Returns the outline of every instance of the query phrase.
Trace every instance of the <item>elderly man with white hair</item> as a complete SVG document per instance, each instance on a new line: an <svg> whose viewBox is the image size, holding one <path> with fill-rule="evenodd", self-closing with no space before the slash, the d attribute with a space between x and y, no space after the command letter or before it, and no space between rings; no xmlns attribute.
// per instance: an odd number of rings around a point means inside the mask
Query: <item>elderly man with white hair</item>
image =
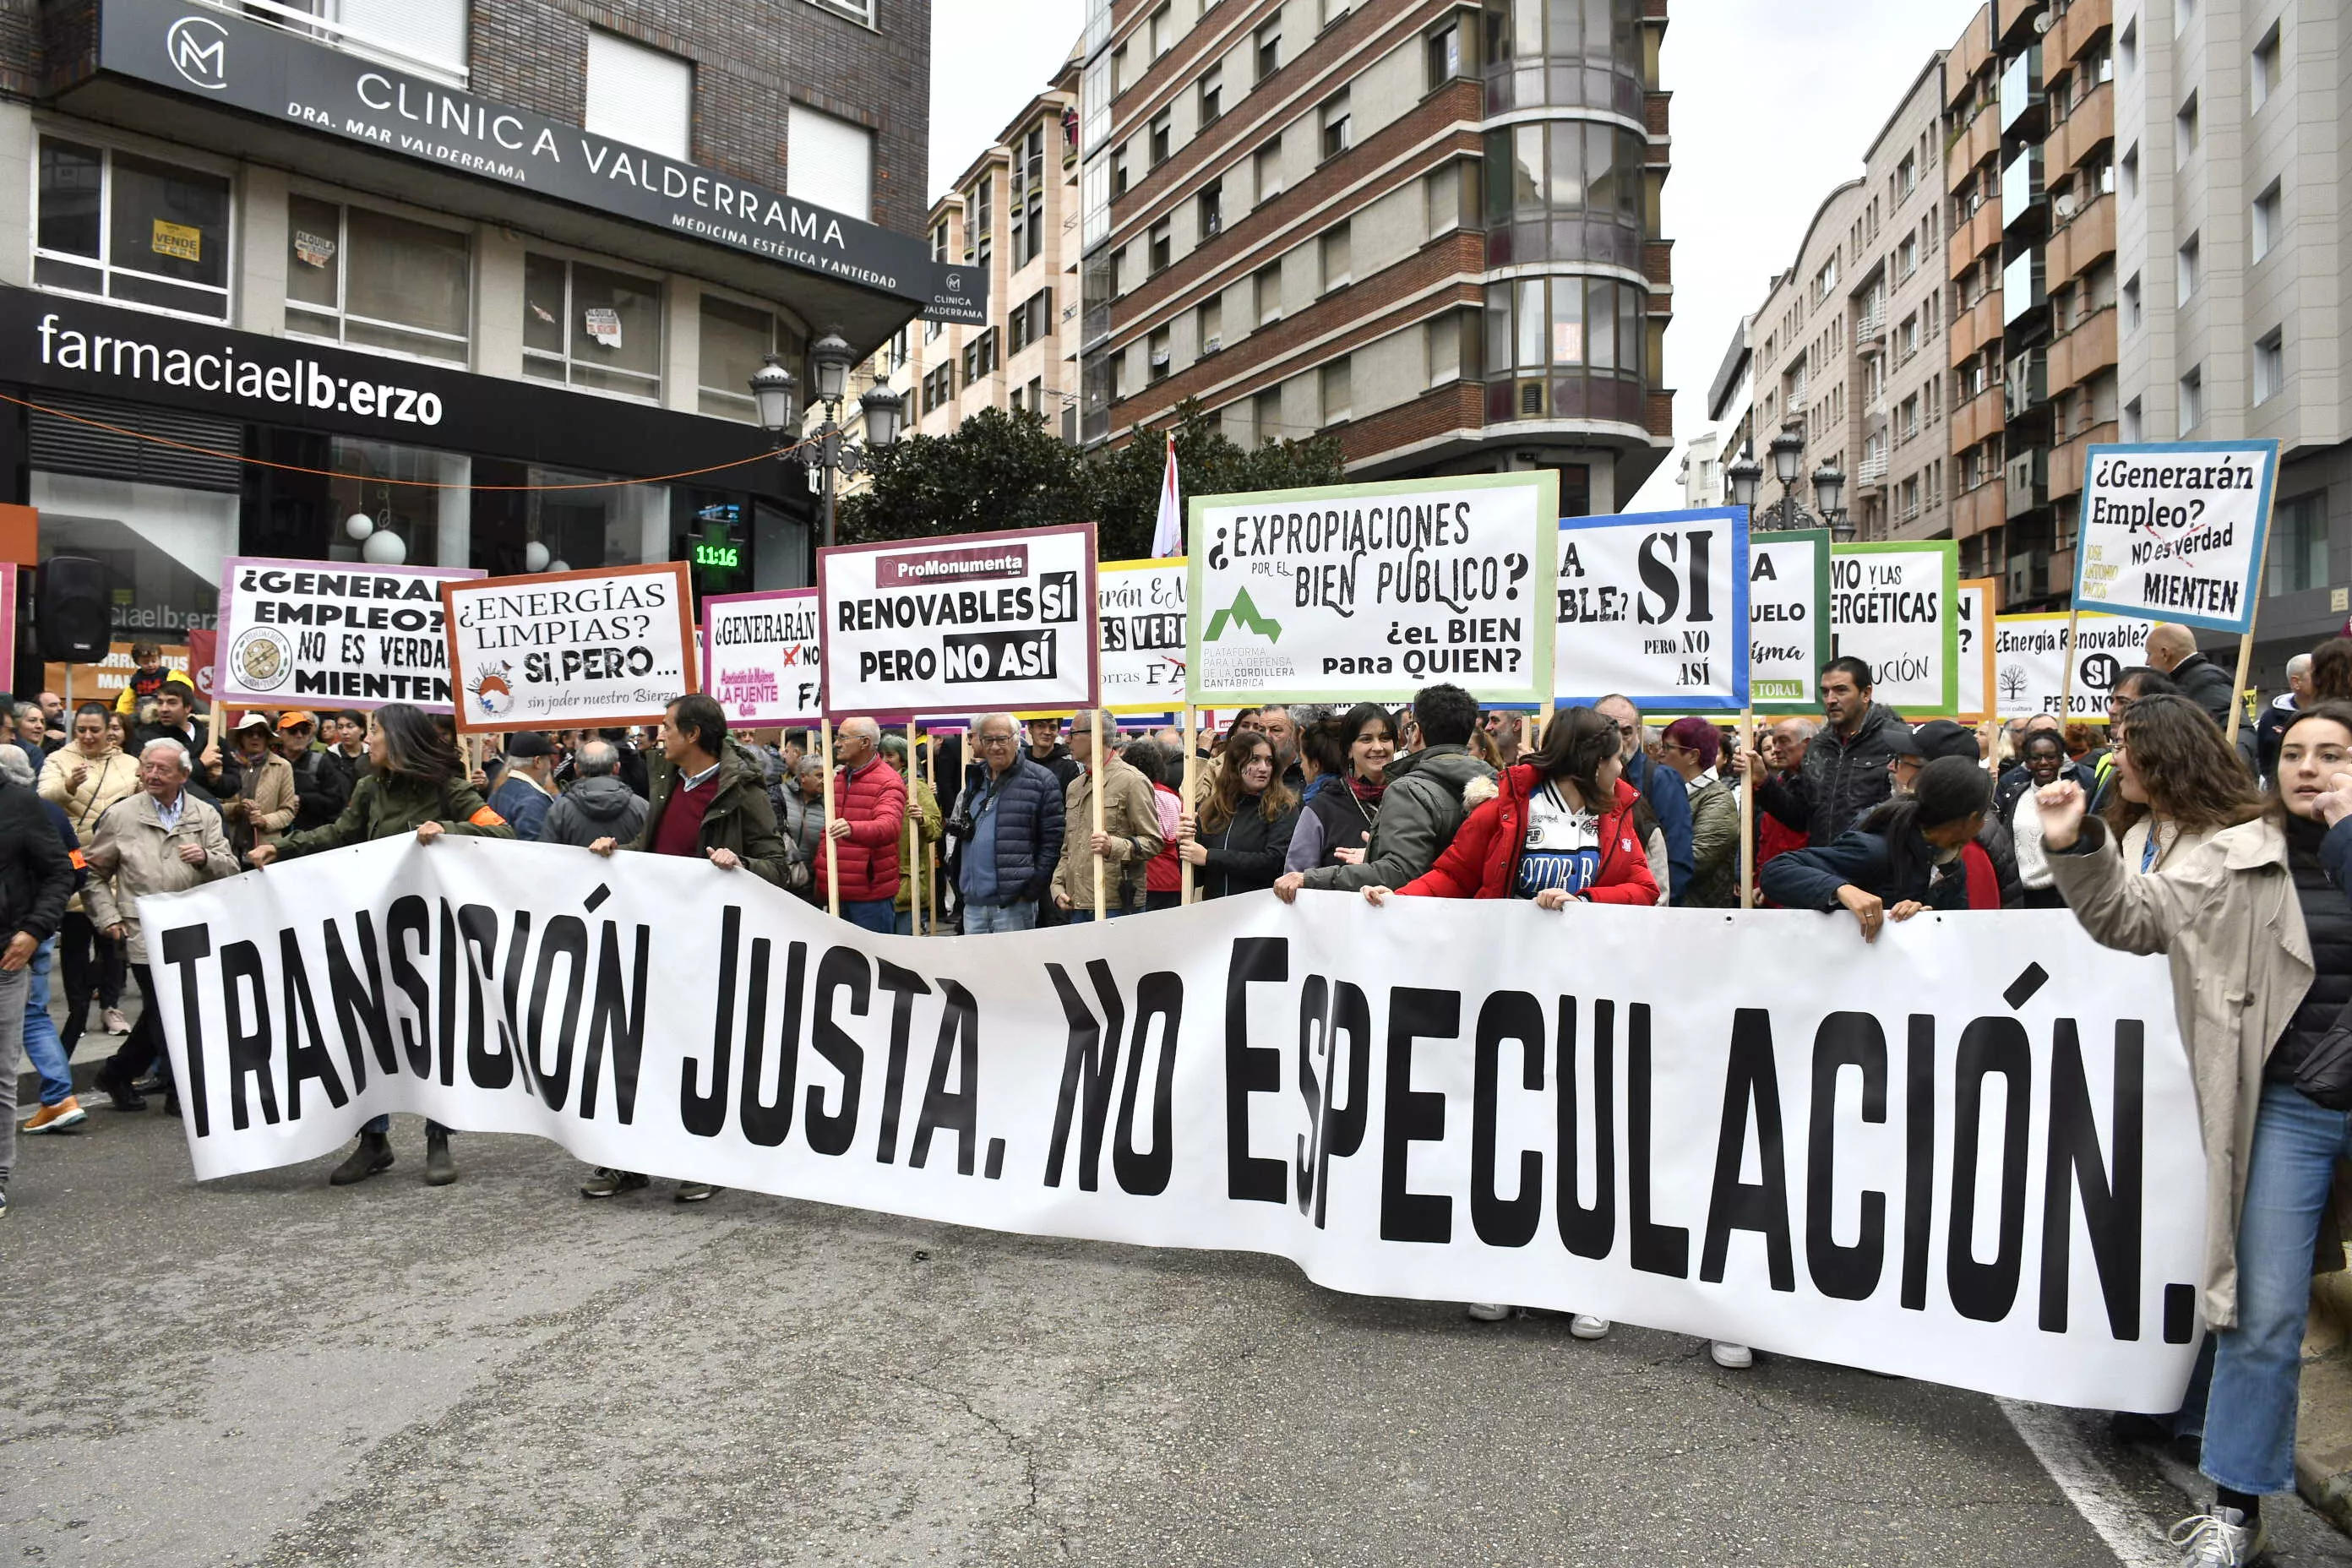
<svg viewBox="0 0 2352 1568"><path fill-rule="evenodd" d="M142 1015L129 1037L100 1069L96 1081L118 1110L142 1110L145 1101L131 1086L157 1059L161 1052L160 993L152 978L137 903L142 896L180 891L208 881L236 875L238 869L218 811L187 791L193 760L181 742L155 737L143 745L138 761L141 792L118 802L100 816L87 855L89 880L84 891L85 906L99 931L113 941L128 942L130 966L143 1000ZM166 1111L177 1114L176 1085L166 1100Z"/></svg>
<svg viewBox="0 0 2352 1568"><path fill-rule="evenodd" d="M982 715L973 725L972 748L975 753L950 830L960 841L956 868L965 935L1033 930L1060 857L1065 830L1065 789L1055 773L1024 754L1019 725L1009 712Z"/></svg>
<svg viewBox="0 0 2352 1568"><path fill-rule="evenodd" d="M908 806L905 777L881 759L879 726L871 718L845 720L835 733L835 756L837 770L833 814L825 830L835 842L841 915L863 929L887 934L896 930L895 900L900 880L900 847ZM821 848L814 868L819 898L826 897L826 858Z"/></svg>

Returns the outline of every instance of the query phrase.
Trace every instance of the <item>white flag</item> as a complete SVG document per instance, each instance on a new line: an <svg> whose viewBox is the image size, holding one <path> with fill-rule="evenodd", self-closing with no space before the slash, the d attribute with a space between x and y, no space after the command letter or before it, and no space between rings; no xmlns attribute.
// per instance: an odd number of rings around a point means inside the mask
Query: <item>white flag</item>
<svg viewBox="0 0 2352 1568"><path fill-rule="evenodd" d="M1178 469L1173 431L1167 436L1166 464L1151 554L1155 557L1181 556L1185 551L1181 513L1180 507Z"/></svg>

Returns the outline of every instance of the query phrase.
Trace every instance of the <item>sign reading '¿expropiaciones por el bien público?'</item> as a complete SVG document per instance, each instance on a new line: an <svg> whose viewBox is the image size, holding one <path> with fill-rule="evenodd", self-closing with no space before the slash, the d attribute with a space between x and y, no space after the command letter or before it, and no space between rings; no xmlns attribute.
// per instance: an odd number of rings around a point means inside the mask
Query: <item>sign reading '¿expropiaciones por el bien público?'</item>
<svg viewBox="0 0 2352 1568"><path fill-rule="evenodd" d="M452 668L459 687L458 728L469 732L656 722L677 696L700 689L688 567L680 562L494 579L443 586Z"/></svg>
<svg viewBox="0 0 2352 1568"><path fill-rule="evenodd" d="M1190 500L1188 694L1195 705L1223 706L1247 702L1401 700L1432 682L1453 682L1487 702L1539 702L1549 696L1558 543L1557 476L1548 471L1398 481L1194 499Z"/></svg>
<svg viewBox="0 0 2352 1568"><path fill-rule="evenodd" d="M2091 446L2081 509L2074 601L2076 607L2242 633L2250 630L2278 458L2276 440Z"/></svg>
<svg viewBox="0 0 2352 1568"><path fill-rule="evenodd" d="M1095 533L1091 523L1013 531L837 547L818 552L825 713L835 718L857 715L971 714L1000 710L1066 710L1096 705L1097 637Z"/></svg>
<svg viewBox="0 0 2352 1568"><path fill-rule="evenodd" d="M399 700L436 713L454 710L440 586L443 583L481 578L480 570L234 557L225 561L219 591L218 663L213 697L225 703L369 710Z"/></svg>

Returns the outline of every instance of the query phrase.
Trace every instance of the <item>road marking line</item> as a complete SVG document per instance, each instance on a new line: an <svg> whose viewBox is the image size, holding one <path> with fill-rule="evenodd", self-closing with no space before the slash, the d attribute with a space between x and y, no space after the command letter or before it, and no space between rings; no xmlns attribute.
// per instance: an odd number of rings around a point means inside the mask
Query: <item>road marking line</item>
<svg viewBox="0 0 2352 1568"><path fill-rule="evenodd" d="M2126 1568L2177 1568L2179 1554L2161 1540L2151 1522L2122 1497L2113 1474L2084 1442L2080 1432L2064 1413L2048 1405L1997 1397L1995 1403L2075 1510Z"/></svg>

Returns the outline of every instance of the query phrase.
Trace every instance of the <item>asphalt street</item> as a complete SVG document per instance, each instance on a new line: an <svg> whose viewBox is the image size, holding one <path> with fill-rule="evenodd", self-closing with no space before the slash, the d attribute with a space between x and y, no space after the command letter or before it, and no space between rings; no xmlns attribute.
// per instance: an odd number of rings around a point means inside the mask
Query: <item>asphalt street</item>
<svg viewBox="0 0 2352 1568"><path fill-rule="evenodd" d="M328 1162L197 1186L175 1121L98 1109L82 1135L23 1140L0 1288L18 1352L0 1407L0 1562L52 1564L2098 1564L2168 1562L2159 1532L2188 1506L2152 1456L2109 1443L2101 1416L2064 1413L2041 1435L2074 1458L2048 1467L1998 1404L1976 1394L1780 1358L1727 1373L1689 1340L1631 1328L1586 1344L1556 1318L1480 1325L1448 1305L1349 1298L1319 1289L1279 1260L1001 1236L732 1192L696 1207L655 1190L597 1204L578 1197L579 1166L538 1140L459 1136L460 1184L423 1186L421 1122L395 1119L396 1168L352 1190L326 1186ZM2352 1563L2352 1548L2290 1499L2272 1508L2287 1563Z"/></svg>

